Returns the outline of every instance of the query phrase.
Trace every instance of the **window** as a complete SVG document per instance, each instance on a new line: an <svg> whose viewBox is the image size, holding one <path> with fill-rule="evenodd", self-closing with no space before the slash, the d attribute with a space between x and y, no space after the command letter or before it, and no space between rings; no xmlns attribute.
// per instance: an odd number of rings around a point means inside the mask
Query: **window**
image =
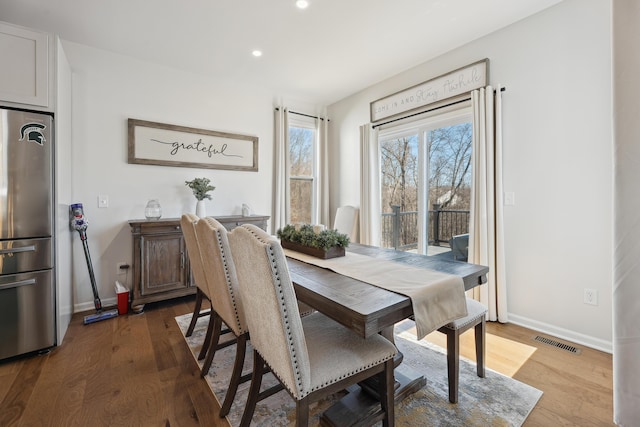
<svg viewBox="0 0 640 427"><path fill-rule="evenodd" d="M317 134L315 120L302 116L290 115L288 131L289 135L289 169L290 191L289 195L290 209L290 223L300 222L312 224L316 222L315 213L315 204L317 189Z"/></svg>
<svg viewBox="0 0 640 427"><path fill-rule="evenodd" d="M470 107L452 112L439 114L422 120L398 125L380 130L378 139L380 156L380 191L382 215L381 228L382 246L405 250L414 250L420 253L434 254L448 249L451 236L468 233L470 208L472 129Z"/></svg>

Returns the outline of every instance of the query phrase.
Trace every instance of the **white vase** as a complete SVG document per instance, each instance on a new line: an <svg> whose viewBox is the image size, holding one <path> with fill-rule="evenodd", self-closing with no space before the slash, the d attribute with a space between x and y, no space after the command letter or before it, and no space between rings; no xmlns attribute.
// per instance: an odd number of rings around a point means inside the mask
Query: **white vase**
<svg viewBox="0 0 640 427"><path fill-rule="evenodd" d="M205 201L203 200L198 200L196 206L196 208L195 215L201 218L207 217L206 216Z"/></svg>

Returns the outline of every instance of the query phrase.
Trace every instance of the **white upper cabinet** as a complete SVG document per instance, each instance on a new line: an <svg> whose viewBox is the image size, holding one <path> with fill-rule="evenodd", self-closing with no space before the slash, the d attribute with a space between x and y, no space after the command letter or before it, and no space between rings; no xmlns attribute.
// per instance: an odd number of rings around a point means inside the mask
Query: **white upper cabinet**
<svg viewBox="0 0 640 427"><path fill-rule="evenodd" d="M49 107L49 35L44 33L0 22L0 82L0 101L10 102L45 107Z"/></svg>

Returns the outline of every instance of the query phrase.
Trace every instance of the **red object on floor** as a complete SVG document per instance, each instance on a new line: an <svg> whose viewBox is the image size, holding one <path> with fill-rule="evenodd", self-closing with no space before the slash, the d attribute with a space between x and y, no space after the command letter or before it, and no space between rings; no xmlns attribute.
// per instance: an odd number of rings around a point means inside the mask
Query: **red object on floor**
<svg viewBox="0 0 640 427"><path fill-rule="evenodd" d="M129 291L125 292L117 293L117 297L118 313L120 315L124 315L128 313L129 295Z"/></svg>

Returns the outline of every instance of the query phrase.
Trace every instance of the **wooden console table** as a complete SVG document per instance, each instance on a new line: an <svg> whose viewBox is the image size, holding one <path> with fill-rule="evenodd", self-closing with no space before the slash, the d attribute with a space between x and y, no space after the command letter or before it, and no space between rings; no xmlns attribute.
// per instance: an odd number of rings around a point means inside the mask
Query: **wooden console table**
<svg viewBox="0 0 640 427"><path fill-rule="evenodd" d="M142 311L144 304L194 294L196 289L191 277L188 258L180 224L180 217L155 220L128 220L133 236L133 260L132 309L136 312ZM269 216L259 215L249 216L219 216L213 217L229 230L243 224L253 224L265 230Z"/></svg>

